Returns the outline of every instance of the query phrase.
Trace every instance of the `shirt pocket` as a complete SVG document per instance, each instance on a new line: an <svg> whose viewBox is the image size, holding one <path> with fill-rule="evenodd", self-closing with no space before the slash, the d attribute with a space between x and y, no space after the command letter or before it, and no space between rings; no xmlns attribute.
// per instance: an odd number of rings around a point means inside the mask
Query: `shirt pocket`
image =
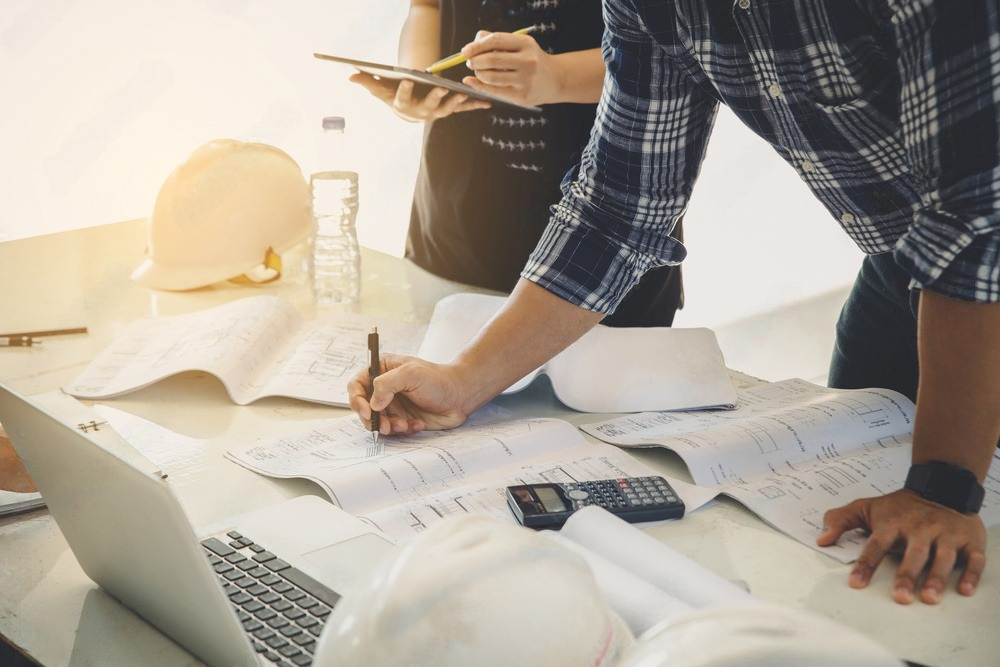
<svg viewBox="0 0 1000 667"><path fill-rule="evenodd" d="M893 62L880 43L875 28L860 22L851 22L844 26L829 27L829 33L799 46L805 52L791 61L801 63L797 73L803 87L814 103L824 106L837 106L851 103L860 98L884 90L885 85L894 78L895 70Z"/></svg>

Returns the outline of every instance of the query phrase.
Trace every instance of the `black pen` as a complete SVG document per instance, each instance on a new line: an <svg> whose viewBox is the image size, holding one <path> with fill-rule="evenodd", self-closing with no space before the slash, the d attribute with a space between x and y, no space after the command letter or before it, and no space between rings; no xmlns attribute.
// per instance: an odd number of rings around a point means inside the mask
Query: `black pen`
<svg viewBox="0 0 1000 667"><path fill-rule="evenodd" d="M379 340L377 327L373 327L368 336L369 375L371 383L371 390L368 395L368 400L371 401L372 395L374 388L374 380L379 376L380 372ZM373 445L377 445L380 432L380 412L373 410L371 412L371 430Z"/></svg>

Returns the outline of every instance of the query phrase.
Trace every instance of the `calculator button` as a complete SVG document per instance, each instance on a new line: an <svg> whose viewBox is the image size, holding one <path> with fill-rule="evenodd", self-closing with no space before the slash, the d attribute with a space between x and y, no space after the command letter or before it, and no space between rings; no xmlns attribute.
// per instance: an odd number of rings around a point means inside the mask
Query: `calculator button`
<svg viewBox="0 0 1000 667"><path fill-rule="evenodd" d="M588 498L590 494L583 490L579 489L572 489L567 492L568 497L574 500L584 500Z"/></svg>

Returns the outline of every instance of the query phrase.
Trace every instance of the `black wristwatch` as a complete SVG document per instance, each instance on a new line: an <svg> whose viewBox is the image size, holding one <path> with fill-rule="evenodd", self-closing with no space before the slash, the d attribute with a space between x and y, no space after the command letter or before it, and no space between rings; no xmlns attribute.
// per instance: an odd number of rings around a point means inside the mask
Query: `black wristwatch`
<svg viewBox="0 0 1000 667"><path fill-rule="evenodd" d="M962 513L976 513L980 510L985 494L984 487L978 483L976 476L970 471L955 465L939 461L933 461L923 464L911 465L904 487L926 499Z"/></svg>

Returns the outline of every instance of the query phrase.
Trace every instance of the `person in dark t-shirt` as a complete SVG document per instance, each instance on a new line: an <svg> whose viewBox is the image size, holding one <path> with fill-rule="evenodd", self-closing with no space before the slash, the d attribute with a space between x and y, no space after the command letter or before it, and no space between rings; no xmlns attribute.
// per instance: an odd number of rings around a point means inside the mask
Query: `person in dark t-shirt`
<svg viewBox="0 0 1000 667"><path fill-rule="evenodd" d="M406 257L438 276L485 288L510 292L549 219L549 208L561 199L560 184L568 169L571 179L593 124L605 70L600 48L603 25L600 0L413 0L400 37L399 65L421 70L443 57L463 50L469 61L439 74L521 103L542 106L542 113L490 108L488 104L437 88L418 98L408 81L393 89L363 73L351 77L389 105L398 116L413 122L425 122L424 142L406 245ZM617 310L603 322L615 326L669 326L683 301L679 266L663 266L649 270ZM531 34L519 35L512 32L530 26ZM672 232L680 239L680 224Z"/></svg>

